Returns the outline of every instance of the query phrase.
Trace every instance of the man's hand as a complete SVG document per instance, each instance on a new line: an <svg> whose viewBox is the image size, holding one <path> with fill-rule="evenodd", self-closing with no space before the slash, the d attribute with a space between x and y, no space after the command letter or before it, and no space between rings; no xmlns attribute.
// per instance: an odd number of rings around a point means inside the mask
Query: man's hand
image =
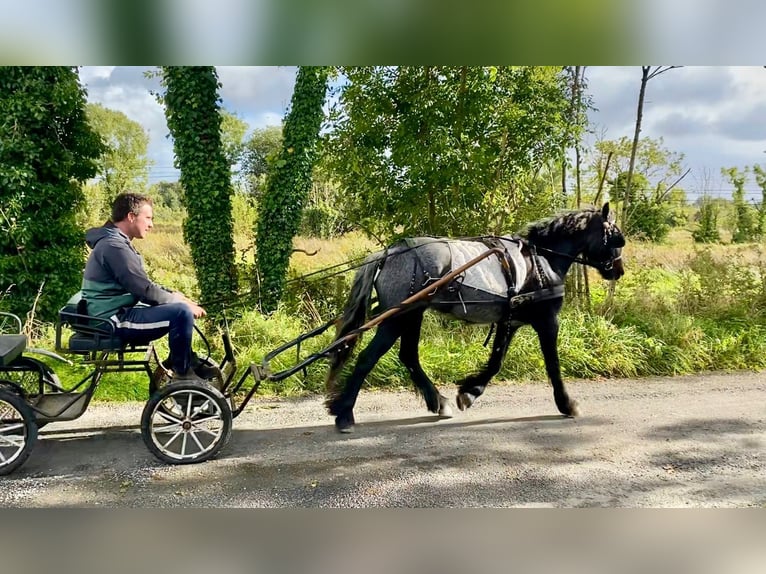
<svg viewBox="0 0 766 574"><path fill-rule="evenodd" d="M186 300L187 305L191 308L194 318L197 319L206 315L206 310L200 306L196 303L190 300Z"/></svg>
<svg viewBox="0 0 766 574"><path fill-rule="evenodd" d="M190 308L192 312L195 319L197 319L206 315L206 310L199 305L199 304L185 296L184 294L177 290L174 294L177 300L186 303Z"/></svg>

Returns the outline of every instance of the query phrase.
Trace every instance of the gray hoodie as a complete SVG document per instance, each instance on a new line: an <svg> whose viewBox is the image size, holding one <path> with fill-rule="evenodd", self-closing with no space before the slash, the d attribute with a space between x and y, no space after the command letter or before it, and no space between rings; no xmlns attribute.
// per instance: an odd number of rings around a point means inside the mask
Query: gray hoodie
<svg viewBox="0 0 766 574"><path fill-rule="evenodd" d="M144 269L142 258L133 247L129 238L110 222L103 226L89 229L86 233L86 243L92 250L85 267L82 285L82 295L88 304L87 309L89 315L104 318L112 318L123 308L134 306L138 301L151 305L171 302L175 300L171 292L150 280Z"/></svg>

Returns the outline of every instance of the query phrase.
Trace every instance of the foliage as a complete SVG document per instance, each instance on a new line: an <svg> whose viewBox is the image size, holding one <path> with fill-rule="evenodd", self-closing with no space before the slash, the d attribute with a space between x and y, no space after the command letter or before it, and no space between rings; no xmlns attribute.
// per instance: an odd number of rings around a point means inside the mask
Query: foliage
<svg viewBox="0 0 766 574"><path fill-rule="evenodd" d="M561 161L565 143L573 136L566 120L570 110L566 78L560 68L530 67L349 67L340 69L347 79L331 112L331 124L325 139L328 169L344 191L344 211L352 222L376 236L391 237L398 234L458 235L484 233L494 223L507 221L507 207L524 198L533 187L519 185L519 178L535 172L550 161Z"/></svg>
<svg viewBox="0 0 766 574"><path fill-rule="evenodd" d="M147 156L149 136L139 123L128 118L124 113L106 108L99 104L89 103L86 107L87 121L94 131L99 134L106 147L106 151L99 160L98 174L105 191L105 195L103 203L107 211L100 214L105 218L109 216L108 209L116 195L127 191L144 192L147 185L150 162Z"/></svg>
<svg viewBox="0 0 766 574"><path fill-rule="evenodd" d="M758 213L757 231L758 235L762 238L766 237L766 171L762 166L755 164L752 169L755 176L756 184L761 188L761 202L757 209Z"/></svg>
<svg viewBox="0 0 766 574"><path fill-rule="evenodd" d="M244 138L248 129L248 124L236 115L222 109L218 112L221 114L221 143L224 155L231 169L241 161L245 147Z"/></svg>
<svg viewBox="0 0 766 574"><path fill-rule="evenodd" d="M705 195L702 199L699 212L699 224L692 234L695 241L701 243L717 243L721 241L720 233L718 229L718 215L719 209L717 204L711 200L710 196Z"/></svg>
<svg viewBox="0 0 766 574"><path fill-rule="evenodd" d="M275 162L282 145L282 126L270 126L255 129L244 144L242 154L242 164L240 173L245 182L245 187L249 193L260 200L264 192L266 177L269 170L269 164Z"/></svg>
<svg viewBox="0 0 766 574"><path fill-rule="evenodd" d="M96 174L98 160L104 149L97 135L88 124L85 112L86 92L80 84L76 67L0 67L0 293L12 287L10 296L2 299L3 307L24 317L32 309L40 288L42 293L36 304L36 317L51 321L59 309L80 286L84 257L84 238L76 216L85 203L81 184Z"/></svg>
<svg viewBox="0 0 766 574"><path fill-rule="evenodd" d="M152 197L155 210L164 208L171 212L176 212L180 213L184 206L184 195L182 186L180 182L168 182L163 181L153 184L149 189L149 195Z"/></svg>
<svg viewBox="0 0 766 574"><path fill-rule="evenodd" d="M184 237L191 249L201 294L201 303L215 313L222 302L230 299L237 286L234 264L233 229L231 202L230 166L225 156L221 138L221 119L218 90L220 86L214 67L201 66L197 67L166 67L161 71L166 90L163 97L168 125L173 139L177 167L181 170L180 182L184 192L187 217L184 223Z"/></svg>
<svg viewBox="0 0 766 574"><path fill-rule="evenodd" d="M682 175L684 154L672 152L663 147L663 139L642 138L638 144L628 203L629 209L620 225L627 236L658 242L664 239L672 226L685 223L686 218L680 206L685 202L685 192L675 187ZM618 213L623 211L620 207L625 201L632 143L627 137L616 140L597 141L590 161L589 182L592 189L597 189L597 183L603 175L609 184L609 195ZM609 166L605 175L602 166L610 155Z"/></svg>
<svg viewBox="0 0 766 574"><path fill-rule="evenodd" d="M323 110L328 74L328 68L301 66L298 71L290 110L285 118L282 147L269 175L256 229L257 264L261 279L261 296L264 310L269 311L276 309L282 290L292 248L292 241L298 230L305 201L311 186L311 178L316 156L316 145L322 120L324 116Z"/></svg>
<svg viewBox="0 0 766 574"><path fill-rule="evenodd" d="M650 189L648 180L640 172L633 175L630 192L628 216L622 225L623 232L632 237L657 242L663 240L669 232L672 215L669 202L662 200L654 190ZM616 203L622 203L625 199L627 179L628 174L624 172L618 175L616 179L610 182L609 195L610 199Z"/></svg>
<svg viewBox="0 0 766 574"><path fill-rule="evenodd" d="M747 175L747 169L743 172L734 167L721 169L722 174L728 177L734 188L732 195L734 207L734 217L732 238L732 242L737 243L749 242L758 239L759 233L757 222L758 218L755 209L746 203L744 195L744 186Z"/></svg>

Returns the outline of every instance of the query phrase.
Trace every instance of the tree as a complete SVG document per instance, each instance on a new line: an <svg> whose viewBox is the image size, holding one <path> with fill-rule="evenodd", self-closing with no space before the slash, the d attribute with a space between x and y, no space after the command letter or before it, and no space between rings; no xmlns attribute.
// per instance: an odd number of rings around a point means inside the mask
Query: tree
<svg viewBox="0 0 766 574"><path fill-rule="evenodd" d="M704 243L716 243L720 242L720 233L718 229L718 207L709 195L705 194L702 198L699 214L699 223L698 228L693 231L692 235L695 242Z"/></svg>
<svg viewBox="0 0 766 574"><path fill-rule="evenodd" d="M146 189L151 162L148 158L147 153L149 138L147 133L139 123L128 118L124 113L106 108L99 104L89 103L86 107L87 121L95 132L99 134L106 147L105 153L101 156L98 167L98 175L105 191L104 202L108 207L118 194L128 191L142 192Z"/></svg>
<svg viewBox="0 0 766 574"><path fill-rule="evenodd" d="M232 167L241 162L244 149L244 138L247 132L249 126L245 121L234 114L222 109L220 110L221 118L221 143L224 155L230 167Z"/></svg>
<svg viewBox="0 0 766 574"><path fill-rule="evenodd" d="M758 207L758 215L757 234L762 238L766 237L766 171L762 166L755 164L752 169L757 183L761 190L761 201Z"/></svg>
<svg viewBox="0 0 766 574"><path fill-rule="evenodd" d="M245 181L245 187L250 194L260 200L262 196L270 162L274 163L282 145L282 126L268 126L264 128L256 128L245 142L242 154L242 165L240 173Z"/></svg>
<svg viewBox="0 0 766 574"><path fill-rule="evenodd" d="M182 187L179 182L170 182L162 181L156 183L151 186L149 192L154 201L155 207L163 207L172 212L178 212L182 210L184 206L184 196Z"/></svg>
<svg viewBox="0 0 766 574"><path fill-rule="evenodd" d="M591 182L604 179L610 184L610 199L615 205L615 211L623 212L622 231L629 235L636 235L654 241L659 241L667 235L671 227L679 218L672 205L674 192L681 191L676 187L690 171L683 166L684 155L665 149L662 137L655 140L648 138L641 139L634 152L633 145L626 137L616 140L603 140L596 143L591 165ZM605 156L609 158L607 169L602 168ZM627 203L630 207L627 212L619 208ZM634 169L634 176L629 175L631 162Z"/></svg>
<svg viewBox="0 0 766 574"><path fill-rule="evenodd" d="M634 170L635 159L639 142L643 113L643 108L647 84L649 80L678 66L657 66L652 70L652 66L642 66L642 76L637 107L637 111L634 134L631 151L630 162L628 172L626 190L627 188L626 198L629 198ZM629 200L623 203L623 209L622 220L625 221L628 216Z"/></svg>
<svg viewBox="0 0 766 574"><path fill-rule="evenodd" d="M263 309L270 312L275 309L281 296L292 249L292 241L299 228L303 207L311 185L312 170L316 159L316 146L323 117L323 106L327 87L328 69L324 67L314 67L300 66L298 71L290 108L285 119L282 148L269 174L256 228L257 264L261 279L261 297Z"/></svg>
<svg viewBox="0 0 766 574"><path fill-rule="evenodd" d="M196 67L166 67L162 69L162 79L166 90L163 99L169 130L173 138L176 163L181 172L180 178L187 214L183 227L185 241L189 245L201 293L201 303L214 312L238 290L234 264L234 251L231 197L230 166L224 152L221 137L221 118L218 90L220 86L214 67L200 66Z"/></svg>
<svg viewBox="0 0 766 574"><path fill-rule="evenodd" d="M720 169L721 173L728 178L734 187L732 195L734 207L734 221L732 237L732 242L737 243L750 242L758 238L757 227L757 215L754 208L746 203L744 193L744 187L747 177L747 167L743 172L734 167Z"/></svg>
<svg viewBox="0 0 766 574"><path fill-rule="evenodd" d="M324 148L328 156L328 167L343 189L347 216L370 233L388 239L398 234L458 235L487 233L511 221L516 205L528 205L540 171L551 161L560 162L572 134L565 119L571 106L565 75L560 68L526 67L355 67L341 69L347 81L341 88L337 104L332 109ZM553 199L551 187L547 203Z"/></svg>
<svg viewBox="0 0 766 574"><path fill-rule="evenodd" d="M23 316L31 310L40 291L36 312L40 319L53 320L59 307L80 288L85 251L84 237L75 217L84 204L83 183L96 174L98 160L104 149L98 136L87 123L85 111L86 91L80 84L76 67L0 67L0 292L11 293L0 301L4 308Z"/></svg>

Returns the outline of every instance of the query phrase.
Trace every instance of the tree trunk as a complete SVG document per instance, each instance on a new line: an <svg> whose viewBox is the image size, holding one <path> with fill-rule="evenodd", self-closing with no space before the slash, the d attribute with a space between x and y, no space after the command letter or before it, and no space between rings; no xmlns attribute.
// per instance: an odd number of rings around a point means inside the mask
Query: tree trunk
<svg viewBox="0 0 766 574"><path fill-rule="evenodd" d="M642 117L646 86L649 78L650 66L642 66L642 77L637 108L637 114L633 141L628 174L622 212L622 224L625 229L628 227L627 222L628 212L632 182L632 177L635 165L635 160L641 128Z"/></svg>

